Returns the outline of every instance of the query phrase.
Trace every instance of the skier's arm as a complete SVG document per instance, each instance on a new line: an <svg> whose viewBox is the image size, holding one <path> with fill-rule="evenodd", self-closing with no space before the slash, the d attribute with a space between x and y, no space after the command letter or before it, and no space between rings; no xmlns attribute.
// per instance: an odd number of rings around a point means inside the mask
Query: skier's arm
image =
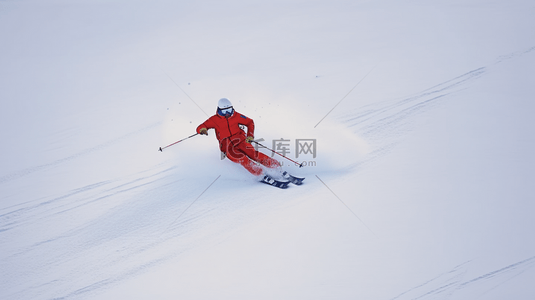
<svg viewBox="0 0 535 300"><path fill-rule="evenodd" d="M215 128L215 125L211 118L210 118L205 121L205 122L201 124L197 127L196 131L198 134L202 134L207 135L207 130Z"/></svg>
<svg viewBox="0 0 535 300"><path fill-rule="evenodd" d="M247 138L253 138L250 140L254 139L254 131L255 127L254 122L253 120L242 115L240 116L243 118L242 122L239 123L247 127Z"/></svg>

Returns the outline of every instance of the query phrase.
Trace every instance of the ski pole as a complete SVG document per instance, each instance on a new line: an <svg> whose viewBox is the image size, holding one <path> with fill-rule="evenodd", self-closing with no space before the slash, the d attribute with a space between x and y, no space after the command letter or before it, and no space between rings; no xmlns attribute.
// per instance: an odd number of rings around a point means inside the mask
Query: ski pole
<svg viewBox="0 0 535 300"><path fill-rule="evenodd" d="M288 160L296 164L297 165L299 165L300 169L303 165L303 163L299 163L279 153L259 143L255 141L251 141L262 147L268 150L269 150L274 153L279 155Z"/></svg>
<svg viewBox="0 0 535 300"><path fill-rule="evenodd" d="M164 147L160 147L159 150L161 152L163 152L163 149L165 149L171 146L179 143L185 140L193 137L199 134L197 133L195 134L194 134L190 136L173 143Z"/></svg>

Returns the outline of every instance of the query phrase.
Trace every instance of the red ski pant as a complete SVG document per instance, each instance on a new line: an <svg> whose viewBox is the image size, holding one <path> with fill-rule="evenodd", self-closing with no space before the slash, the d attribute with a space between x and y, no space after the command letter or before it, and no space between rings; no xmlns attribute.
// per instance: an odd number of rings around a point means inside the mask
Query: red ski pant
<svg viewBox="0 0 535 300"><path fill-rule="evenodd" d="M231 140L227 138L221 141L220 146L221 151L225 153L228 159L236 163L240 164L249 171L253 175L258 175L262 174L262 168L253 162L254 161L259 163L269 168L275 168L280 166L280 163L276 160L262 153L257 151L252 145L246 142L242 139L238 139L238 138Z"/></svg>

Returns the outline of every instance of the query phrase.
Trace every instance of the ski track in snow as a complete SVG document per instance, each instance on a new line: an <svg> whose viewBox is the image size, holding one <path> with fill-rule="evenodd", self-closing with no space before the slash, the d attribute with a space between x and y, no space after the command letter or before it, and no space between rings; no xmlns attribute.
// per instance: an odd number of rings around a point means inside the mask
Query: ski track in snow
<svg viewBox="0 0 535 300"><path fill-rule="evenodd" d="M189 194L186 188L181 188L182 198L174 192L178 178L174 178L173 168L156 168L151 174L125 182L101 182L75 190L59 197L28 202L24 205L3 209L0 218L0 242L5 245L16 240L15 247L3 247L0 273L5 280L3 294L9 299L33 299L41 297L59 299L90 295L94 291L123 280L177 255L195 245L195 239L180 243L179 247L168 244L173 240L195 231L196 224L209 216L214 209L201 209L176 220L176 211L183 211L188 202L197 191L191 186ZM98 206L98 212L93 211L93 215L86 215L88 206L93 209ZM179 196L182 202L161 193ZM16 237L23 235L26 239L20 240ZM145 192L137 193L148 187Z"/></svg>
<svg viewBox="0 0 535 300"><path fill-rule="evenodd" d="M2 296L8 299L52 298L57 299L87 297L100 290L136 275L196 247L203 238L197 235L211 236L216 233L201 230L209 218L211 222L219 216L232 213L232 204L226 204L229 208L225 211L218 210L217 204L197 205L186 211L200 192L174 168L158 165L150 169L120 180L106 180L78 188L59 196L39 198L1 209L0 214L0 243L4 245L1 253L0 272L3 283ZM390 151L404 132L410 130L410 119L429 110L452 95L464 89L487 73L490 67L481 67L434 86L410 97L366 107L344 116L344 123L366 139L375 143L376 148L368 160ZM494 287L535 266L535 256L472 279L465 280L469 262L463 264L399 295L391 300L449 297L460 290L469 288L481 282L495 280ZM67 163L90 153L102 150L161 124L157 123L118 138L55 161L0 177L0 184ZM500 63L534 51L534 47L528 50L501 57L496 61ZM177 182L181 182L180 192L176 191ZM206 186L214 179L209 177Z"/></svg>
<svg viewBox="0 0 535 300"><path fill-rule="evenodd" d="M367 159L359 163L359 165L378 158L391 152L407 132L411 131L411 123L415 117L422 114L435 107L456 93L471 88L469 86L490 72L493 65L505 63L527 54L535 54L535 46L525 50L498 57L494 64L478 68L427 89L410 97L367 106L342 117L343 122L361 136L375 144ZM480 285L483 290L477 295L482 296L531 269L535 266L535 256L471 279L465 280L466 275L469 271L470 261L462 264L409 290L402 293L390 300L419 299L449 299L464 290L474 289ZM482 284L488 282L491 287ZM459 299L466 299L464 296Z"/></svg>
<svg viewBox="0 0 535 300"><path fill-rule="evenodd" d="M417 299L447 299L466 289L472 289L480 287L484 289L478 293L481 296L497 288L503 284L522 274L535 266L535 256L504 267L499 269L465 281L466 275L471 262L467 262L460 265L447 272L444 273L393 298L390 300ZM482 285L485 283L490 283L487 285ZM488 288L489 284L492 287Z"/></svg>
<svg viewBox="0 0 535 300"><path fill-rule="evenodd" d="M59 291L75 285L69 278L78 278L83 274L97 274L116 279L101 281L99 287L105 282L109 283L134 272L126 266L116 267L125 260L131 259L150 248L142 242L116 251L115 255L109 255L105 245L119 242L123 239L128 240L128 236L134 234L145 226L149 226L147 219L140 219L138 224L132 222L120 214L129 214L136 210L136 206L144 207L143 211L150 212L150 203L143 204L138 201L131 205L128 193L151 185L174 169L157 170L152 174L125 182L101 182L75 190L59 197L28 202L22 207L16 206L2 210L0 217L0 242L5 245L16 240L17 248L3 247L1 267L2 278L6 279L6 287L21 288L20 282L25 282L27 287L20 291L10 291L8 299L33 298L42 296L43 290ZM98 207L101 214L87 216L86 206ZM115 270L124 270L125 274L108 274ZM18 240L18 236L26 232L25 240ZM92 288L84 288L77 292L88 292ZM155 244L162 243L166 239L151 242ZM149 260L145 265L154 263ZM49 297L58 297L55 293ZM107 254L99 257L98 253ZM50 277L50 282L43 282ZM157 209L165 209L162 205ZM163 258L155 258L156 262ZM88 258L95 255L94 259ZM86 261L91 261L89 266ZM136 268L143 269L147 266Z"/></svg>
<svg viewBox="0 0 535 300"><path fill-rule="evenodd" d="M369 142L372 146L371 150L367 158L348 167L353 168L370 162L391 152L407 133L412 130L411 123L416 117L425 113L430 109L437 107L441 101L446 99L453 94L469 88L469 84L485 75L488 71L488 67L481 67L468 72L455 78L429 88L415 95L399 100L394 100L367 106L340 117L343 123L350 128L357 134Z"/></svg>
<svg viewBox="0 0 535 300"><path fill-rule="evenodd" d="M407 131L408 119L418 114L421 114L433 107L441 100L454 93L459 91L468 84L482 77L488 71L488 67L481 67L425 90L420 93L410 97L386 103L370 106L360 109L358 113L354 113L343 118L348 127L355 127L357 132L368 140L375 141L386 141L391 142L393 138Z"/></svg>
<svg viewBox="0 0 535 300"><path fill-rule="evenodd" d="M525 50L519 51L498 57L494 63L487 66L480 67L429 88L409 97L366 106L350 112L341 116L342 122L362 137L371 143L375 144L371 154L368 159L370 160L381 156L390 152L394 147L406 133L412 130L411 124L411 120L420 115L438 106L441 102L458 93L471 87L469 86L490 72L493 66L513 60L527 54L531 54L535 52L535 46Z"/></svg>
<svg viewBox="0 0 535 300"><path fill-rule="evenodd" d="M162 124L162 122L157 122L147 126L139 130L129 133L117 138L89 148L74 154L49 163L44 164L35 166L28 168L9 174L0 177L0 184L31 174L35 172L58 166L63 163L68 162L92 153L101 150L105 149L125 140L133 137L141 133L154 128Z"/></svg>

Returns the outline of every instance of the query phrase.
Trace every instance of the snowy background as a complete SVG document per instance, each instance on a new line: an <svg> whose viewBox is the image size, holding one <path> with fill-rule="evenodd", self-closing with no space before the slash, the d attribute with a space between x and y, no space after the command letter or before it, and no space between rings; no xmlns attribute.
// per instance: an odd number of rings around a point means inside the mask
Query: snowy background
<svg viewBox="0 0 535 300"><path fill-rule="evenodd" d="M469 0L300 1L246 1L0 0L0 299L535 299L535 158L535 2L527 0L495 1ZM305 184L282 190L258 183L241 167L220 158L214 135L193 138L158 153L157 149L194 133L196 126L214 113L218 98L228 97L238 111L256 120L256 137L270 147L275 139L289 139L290 158L296 159L296 139L317 139L316 158L309 153L297 158L310 164L306 167L284 166L292 173L306 177Z"/></svg>

